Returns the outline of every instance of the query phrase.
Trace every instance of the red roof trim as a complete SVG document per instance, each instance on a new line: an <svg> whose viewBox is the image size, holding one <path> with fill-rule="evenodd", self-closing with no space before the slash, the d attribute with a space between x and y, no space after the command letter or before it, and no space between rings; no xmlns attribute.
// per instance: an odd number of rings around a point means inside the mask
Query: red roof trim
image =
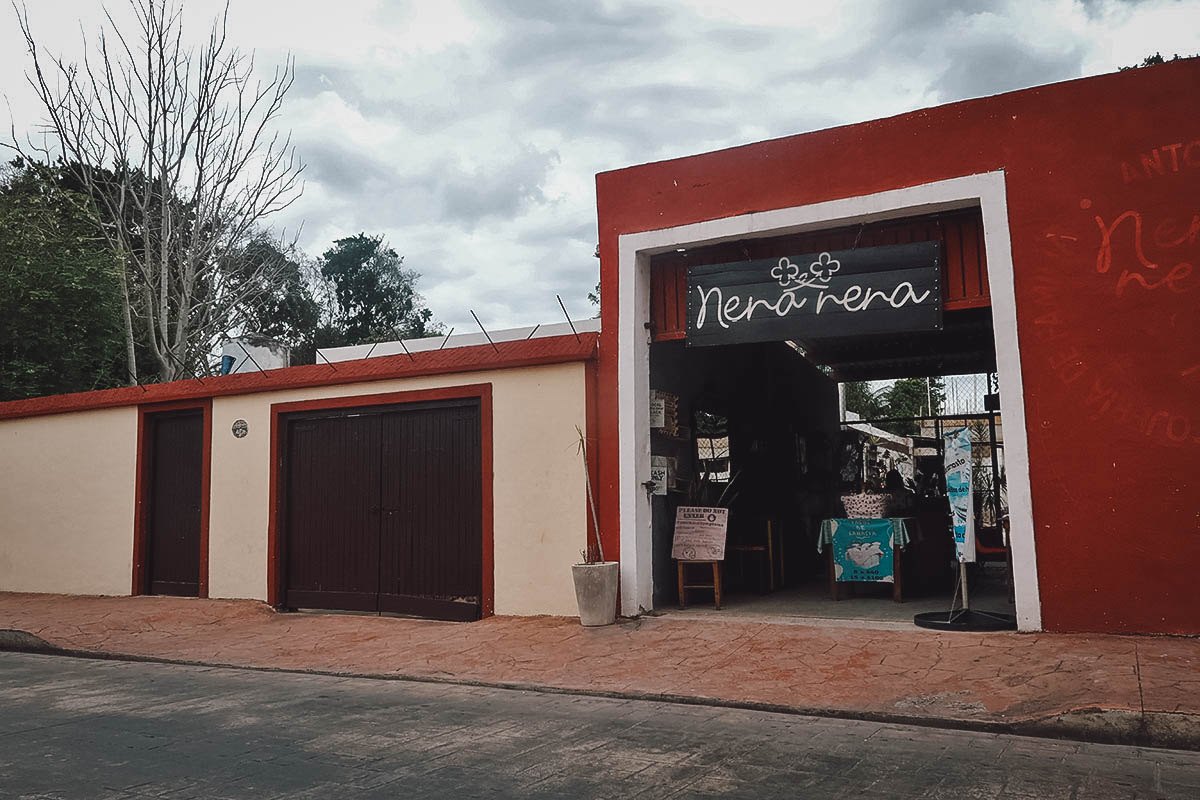
<svg viewBox="0 0 1200 800"><path fill-rule="evenodd" d="M0 403L0 420L182 400L188 400L412 377L503 369L591 360L596 357L598 333L582 332L577 336L555 336L477 346L413 353L413 357L401 354L325 364L305 365L258 372L173 381L169 383L127 387L33 398Z"/></svg>

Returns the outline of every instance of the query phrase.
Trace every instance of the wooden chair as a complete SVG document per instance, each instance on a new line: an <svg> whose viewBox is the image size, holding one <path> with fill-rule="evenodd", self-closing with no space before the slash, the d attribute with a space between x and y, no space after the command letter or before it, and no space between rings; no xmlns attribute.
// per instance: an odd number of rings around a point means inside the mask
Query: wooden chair
<svg viewBox="0 0 1200 800"><path fill-rule="evenodd" d="M775 536L775 527L772 520L766 519L766 539L761 543L751 544L735 543L727 543L726 552L748 553L761 554L767 573L765 584L768 590L764 593L775 591L776 586L775 577L776 550L774 542ZM780 579L782 583L783 573L782 553L780 548Z"/></svg>

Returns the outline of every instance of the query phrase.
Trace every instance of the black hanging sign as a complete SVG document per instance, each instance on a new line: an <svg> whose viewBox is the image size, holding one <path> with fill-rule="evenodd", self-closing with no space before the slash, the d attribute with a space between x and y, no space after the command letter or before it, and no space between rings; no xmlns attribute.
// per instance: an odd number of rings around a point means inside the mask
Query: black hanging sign
<svg viewBox="0 0 1200 800"><path fill-rule="evenodd" d="M942 297L940 285L940 242L920 242L723 264L692 266L688 272L687 345L698 346L785 340L804 340L857 335L940 329L942 325Z"/></svg>

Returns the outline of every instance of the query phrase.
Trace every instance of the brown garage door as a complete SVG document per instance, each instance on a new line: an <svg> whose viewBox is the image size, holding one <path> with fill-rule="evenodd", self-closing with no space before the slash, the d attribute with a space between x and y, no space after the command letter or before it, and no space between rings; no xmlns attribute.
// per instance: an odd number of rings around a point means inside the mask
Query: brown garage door
<svg viewBox="0 0 1200 800"><path fill-rule="evenodd" d="M482 503L480 407L477 399L296 414L286 418L284 523L286 527L284 604L289 607L391 612L443 619L467 620L480 618L482 586Z"/></svg>

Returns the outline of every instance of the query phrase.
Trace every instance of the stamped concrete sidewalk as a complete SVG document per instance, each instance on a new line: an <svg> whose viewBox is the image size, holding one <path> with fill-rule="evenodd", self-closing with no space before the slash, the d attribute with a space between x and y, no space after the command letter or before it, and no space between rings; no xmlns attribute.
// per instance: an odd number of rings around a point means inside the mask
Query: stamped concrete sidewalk
<svg viewBox="0 0 1200 800"><path fill-rule="evenodd" d="M2 631L24 631L61 650L221 665L447 681L765 707L834 716L846 716L1200 749L1200 639L1060 634L953 634L928 631L817 626L738 619L648 617L598 629L583 629L574 618L495 617L474 623L451 623L341 614L281 614L258 602L144 597L89 597L0 593L0 647L36 647L36 641Z"/></svg>

